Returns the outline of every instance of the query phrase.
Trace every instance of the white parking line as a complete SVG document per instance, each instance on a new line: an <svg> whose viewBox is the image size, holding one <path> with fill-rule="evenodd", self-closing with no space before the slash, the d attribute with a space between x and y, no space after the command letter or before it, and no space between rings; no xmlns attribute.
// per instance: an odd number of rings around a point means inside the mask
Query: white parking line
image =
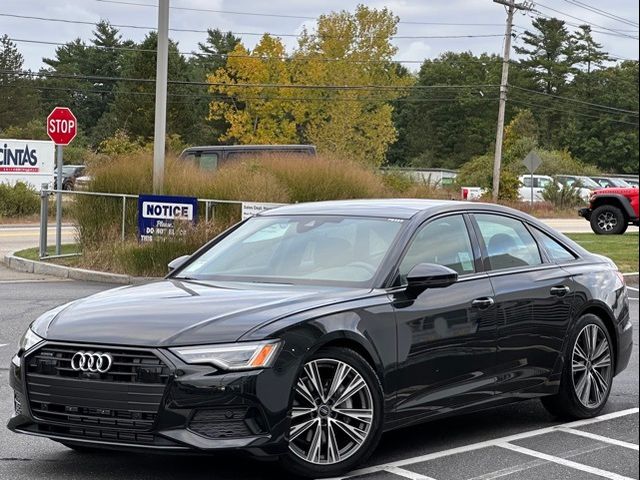
<svg viewBox="0 0 640 480"><path fill-rule="evenodd" d="M0 344L0 348L4 347L10 344Z"/></svg>
<svg viewBox="0 0 640 480"><path fill-rule="evenodd" d="M563 432L588 438L602 442L611 444L630 449L637 451L640 451L639 445L611 438L604 436L570 428L561 427L557 429Z"/></svg>
<svg viewBox="0 0 640 480"><path fill-rule="evenodd" d="M627 289L629 289L636 292L639 292L640 290L637 288L629 286L627 286Z"/></svg>
<svg viewBox="0 0 640 480"><path fill-rule="evenodd" d="M417 473L406 470L399 467L389 467L383 471L398 475L411 480L436 480L430 477Z"/></svg>
<svg viewBox="0 0 640 480"><path fill-rule="evenodd" d="M520 433L508 436L480 442L450 449L404 459L375 466L367 467L353 471L346 475L341 477L335 477L335 480L341 480L350 478L356 476L369 474L384 471L394 467L403 467L407 465L424 462L460 453L464 453L492 446L501 446L501 444L541 435L557 431L562 428L575 428L638 413L640 410L638 407L614 412L589 419L580 420L560 425L552 426Z"/></svg>
<svg viewBox="0 0 640 480"><path fill-rule="evenodd" d="M634 480L629 477L622 476L615 473L603 470L559 457L550 455L506 442L497 444L497 446L517 452L526 455L562 465L578 470L613 480Z"/></svg>

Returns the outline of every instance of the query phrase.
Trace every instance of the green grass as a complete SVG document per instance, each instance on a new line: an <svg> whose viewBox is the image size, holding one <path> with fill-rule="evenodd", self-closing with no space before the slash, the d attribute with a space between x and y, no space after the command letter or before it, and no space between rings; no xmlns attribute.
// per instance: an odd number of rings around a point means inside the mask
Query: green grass
<svg viewBox="0 0 640 480"><path fill-rule="evenodd" d="M16 256L30 260L40 261L39 252L39 247L34 248L25 249L15 253ZM80 256L75 256L73 257L66 257L47 260L53 263L69 266L74 266L78 263ZM61 254L70 254L76 253L80 252L78 244L63 244L61 247ZM47 251L49 255L55 255L55 246L48 246Z"/></svg>
<svg viewBox="0 0 640 480"><path fill-rule="evenodd" d="M623 235L596 235L592 233L577 233L566 235L591 252L604 255L612 259L621 271L627 273L639 271L639 235L636 233L627 233Z"/></svg>

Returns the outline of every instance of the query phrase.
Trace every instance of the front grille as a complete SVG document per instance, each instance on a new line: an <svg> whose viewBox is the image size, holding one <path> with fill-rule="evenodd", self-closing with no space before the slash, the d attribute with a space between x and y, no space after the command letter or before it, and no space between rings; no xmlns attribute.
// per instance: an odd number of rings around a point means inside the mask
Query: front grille
<svg viewBox="0 0 640 480"><path fill-rule="evenodd" d="M67 426L70 435L81 437L91 437L138 442L137 438L140 434L131 432L150 430L155 422L166 384L170 375L170 369L152 351L102 347L89 348L60 345L45 345L26 358L26 383L29 406L36 419ZM107 373L74 371L71 367L71 357L80 350L108 353L113 357L113 365Z"/></svg>
<svg viewBox="0 0 640 480"><path fill-rule="evenodd" d="M22 408L22 397L16 392L14 392L14 411L15 415L20 415L23 413Z"/></svg>

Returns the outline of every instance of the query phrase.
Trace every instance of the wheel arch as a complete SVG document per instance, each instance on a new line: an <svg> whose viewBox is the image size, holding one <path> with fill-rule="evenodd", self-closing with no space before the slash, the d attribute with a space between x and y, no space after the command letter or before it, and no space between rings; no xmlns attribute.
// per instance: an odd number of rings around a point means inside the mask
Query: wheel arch
<svg viewBox="0 0 640 480"><path fill-rule="evenodd" d="M595 199L592 202L592 210L606 205L613 206L620 209L624 216L627 223L630 219L635 217L635 214L628 199L622 195L616 194L608 194L606 195L597 195Z"/></svg>

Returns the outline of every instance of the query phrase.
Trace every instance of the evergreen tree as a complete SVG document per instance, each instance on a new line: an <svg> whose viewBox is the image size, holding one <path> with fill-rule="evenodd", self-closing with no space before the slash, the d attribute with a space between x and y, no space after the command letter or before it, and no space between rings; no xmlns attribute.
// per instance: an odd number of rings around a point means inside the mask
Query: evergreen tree
<svg viewBox="0 0 640 480"><path fill-rule="evenodd" d="M0 131L10 126L22 126L38 115L37 95L33 87L33 81L28 79L21 75L13 72L22 72L24 60L15 43L11 41L7 35L3 35L0 39L0 95L2 99L0 103Z"/></svg>

